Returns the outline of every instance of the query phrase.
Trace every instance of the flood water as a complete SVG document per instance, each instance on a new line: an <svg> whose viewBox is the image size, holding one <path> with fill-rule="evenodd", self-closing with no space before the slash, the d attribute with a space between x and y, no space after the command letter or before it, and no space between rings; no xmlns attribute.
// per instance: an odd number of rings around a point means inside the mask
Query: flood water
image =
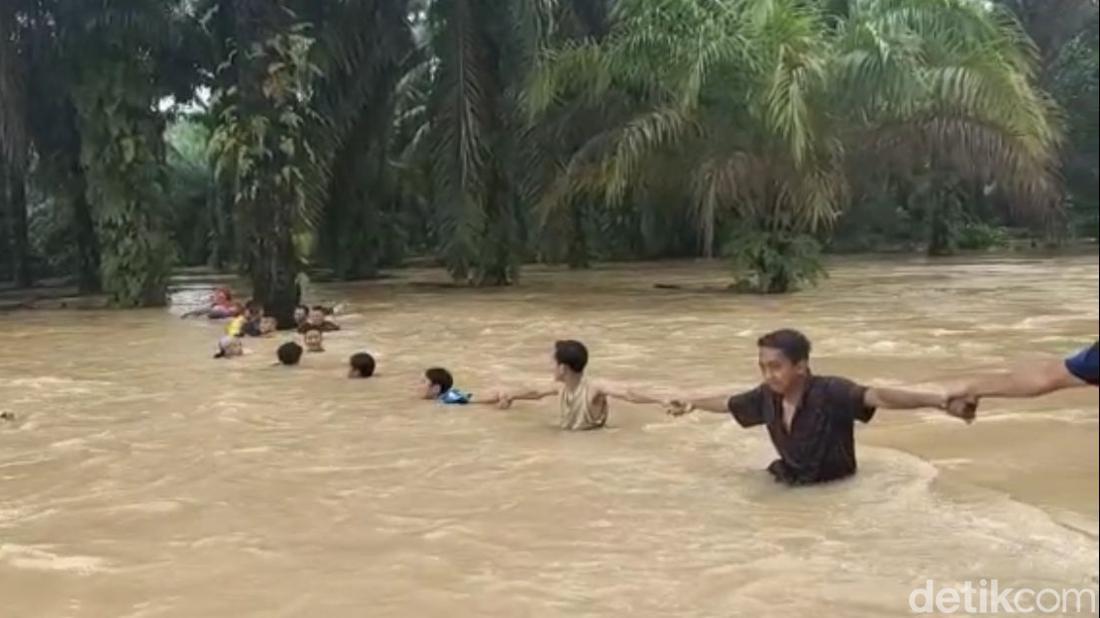
<svg viewBox="0 0 1100 618"><path fill-rule="evenodd" d="M312 288L315 299L348 302L342 331L328 336L324 354L307 355L297 370L270 366L282 337L247 341L248 356L227 361L211 359L222 325L177 318L184 308L124 312L37 312L0 315L0 407L16 418L0 424L0 615L7 617L680 616L907 616L909 592L929 579L944 583L997 579L1002 586L1096 588L1098 500L1097 390L1090 389L1023 402L986 402L973 427L931 412L882 411L856 434L860 471L854 479L822 487L791 489L773 484L763 469L775 455L763 429L745 430L719 414L670 419L659 409L613 402L608 429L566 434L556 430L556 400L518 404L509 412L477 406L443 407L415 399L414 388L427 365L448 366L467 391L547 380L552 341L568 336L589 345L592 376L661 387L734 391L756 385L755 337L775 327L798 326L815 341L814 371L882 385L921 384L1046 354L1065 355L1096 339L1098 323L1097 257L995 258L927 263L921 260L842 260L819 288L795 296L766 298L654 289L653 283L722 284L722 268L707 264L613 265L582 274L532 269L517 289L477 291L410 286L405 279L443 280L439 272L408 271L392 282ZM346 379L346 358L367 349L379 359L379 377L362 382Z"/></svg>

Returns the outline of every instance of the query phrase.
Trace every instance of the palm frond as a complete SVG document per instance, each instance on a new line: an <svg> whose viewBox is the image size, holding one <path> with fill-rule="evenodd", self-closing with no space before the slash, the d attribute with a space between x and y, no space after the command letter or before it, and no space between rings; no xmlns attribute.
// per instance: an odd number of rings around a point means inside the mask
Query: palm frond
<svg viewBox="0 0 1100 618"><path fill-rule="evenodd" d="M665 146L675 142L692 129L693 124L691 116L681 109L661 108L641 115L627 123L613 138L611 154L605 164L607 182L604 196L613 201L621 198L639 165L646 156Z"/></svg>
<svg viewBox="0 0 1100 618"><path fill-rule="evenodd" d="M698 227L704 255L709 257L715 254L715 224L720 212L760 202L767 177L766 166L762 160L750 153L742 151L718 156L711 156L702 161L692 179L694 199L693 217Z"/></svg>
<svg viewBox="0 0 1100 618"><path fill-rule="evenodd" d="M875 125L881 126L880 136L871 137L872 147L884 159L907 165L947 165L964 175L987 182L995 180L1017 197L1016 204L1042 209L1054 204L1060 187L1054 172L1061 131L1059 116L1051 101L1033 85L1036 49L1009 14L965 0L940 0L930 3L913 0L869 0L860 4L839 42L841 51L832 67L848 96L842 95L849 117L871 134ZM885 147L897 148L897 158L882 152Z"/></svg>

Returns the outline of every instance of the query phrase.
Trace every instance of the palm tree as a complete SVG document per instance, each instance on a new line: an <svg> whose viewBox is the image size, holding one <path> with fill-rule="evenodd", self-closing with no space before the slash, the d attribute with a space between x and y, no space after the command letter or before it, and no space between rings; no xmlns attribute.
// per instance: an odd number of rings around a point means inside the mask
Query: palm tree
<svg viewBox="0 0 1100 618"><path fill-rule="evenodd" d="M572 194L597 191L610 201L622 199L649 159L669 153L691 161L689 177L680 182L693 196L704 252L712 252L717 218L731 211L745 228L771 239L743 261L764 291L786 291L794 282L788 274L776 278L767 273L793 246L800 262L812 253L799 238L827 228L843 208L850 194L850 165L857 155L873 152L893 170L933 165L950 167L963 176L996 181L1025 204L1050 205L1057 192L1053 156L1058 134L1050 105L1031 83L1033 51L1014 23L996 10L968 0L866 0L850 2L845 15L830 22L817 6L796 0L621 0L607 41L567 46L550 52L529 92L532 110L539 115L578 98L596 106L610 93L625 93L633 99L633 117L594 136L577 154L546 199L549 207L567 203Z"/></svg>
<svg viewBox="0 0 1100 618"><path fill-rule="evenodd" d="M573 158L554 189L547 194L547 208L577 192L597 192L613 203L622 199L654 156L669 156L688 161L689 176L679 180L683 192L693 195L705 255L714 252L716 221L721 210L734 207L749 224L766 231L809 230L834 217L844 189L839 169L839 144L823 135L829 119L814 99L824 83L825 32L815 13L789 2L695 2L691 0L625 0L618 4L613 30L604 44L585 43L549 53L530 94L533 110L539 113L560 101L580 98L594 105L613 95L625 96L636 112L594 136Z"/></svg>
<svg viewBox="0 0 1100 618"><path fill-rule="evenodd" d="M64 218L73 222L76 245L78 290L84 294L101 290L99 248L91 208L86 193L85 171L80 159L82 148L70 79L74 75L73 57L66 55L66 38L59 35L61 25L57 2L36 2L21 0L4 4L5 15L0 21L7 24L0 51L8 60L0 61L6 68L2 95L0 102L7 129L0 128L9 161L16 162L13 168L24 180L48 188L54 205L69 212ZM34 101L34 105L26 105L26 101Z"/></svg>
<svg viewBox="0 0 1100 618"><path fill-rule="evenodd" d="M1064 109L1067 141L1062 153L1063 170L1066 180L1069 206L1082 232L1094 238L1097 232L1098 186L1100 179L1100 164L1097 159L1100 148L1100 127L1098 123L1098 91L1100 87L1100 56L1098 52L1098 31L1100 27L1100 8L1095 0L996 0L1017 15L1022 26L1037 45L1041 59L1038 79Z"/></svg>
<svg viewBox="0 0 1100 618"><path fill-rule="evenodd" d="M222 68L225 87L217 93L218 123L210 142L218 176L230 183L242 244L243 267L252 280L253 295L277 321L281 329L293 327L293 311L301 296L297 280L303 256L309 252L299 243L316 227L317 215L313 201L309 200L311 174L318 162L307 136L306 125L314 121L313 88L320 73L310 58L315 41L309 26L278 0L244 0L234 3L231 15L235 38Z"/></svg>
<svg viewBox="0 0 1100 618"><path fill-rule="evenodd" d="M526 140L520 109L523 87L539 44L545 39L556 3L546 0L434 0L429 6L429 28L434 56L431 69L433 79L428 109L439 234L447 267L455 277L479 284L500 285L510 283L518 277L522 235L527 221L521 196L533 144Z"/></svg>
<svg viewBox="0 0 1100 618"><path fill-rule="evenodd" d="M163 229L163 116L155 106L166 95L188 90L187 55L179 53L179 1L127 0L123 2L72 3L53 0L5 2L0 19L4 34L0 39L3 98L0 126L8 160L23 188L33 160L34 180L49 190L59 204L72 208L71 219L77 227L79 281L83 290L97 289L100 269L103 285L118 305L163 304L171 255ZM97 245L104 247L101 261Z"/></svg>
<svg viewBox="0 0 1100 618"><path fill-rule="evenodd" d="M328 262L340 277L349 278L374 275L379 265L390 257L386 241L396 235L394 225L386 219L396 204L396 170L391 160L395 110L402 81L411 73L424 67L424 49L415 43L409 17L409 0L351 0L332 6L328 14L317 16L319 33L315 56L322 76L317 88L317 114L322 121L312 128L311 140L320 156L317 187L322 191L317 198L324 213L321 240Z"/></svg>
<svg viewBox="0 0 1100 618"><path fill-rule="evenodd" d="M54 15L63 23L83 26L65 40L65 53L75 70L70 86L81 139L81 164L86 172L87 196L92 206L98 235L104 250L101 263L104 288L115 304L126 306L164 305L174 254L167 232L165 181L164 115L156 106L163 97L174 93L171 82L175 77L163 59L172 55L180 37L175 25L176 6L157 0L132 0L78 8L60 5Z"/></svg>

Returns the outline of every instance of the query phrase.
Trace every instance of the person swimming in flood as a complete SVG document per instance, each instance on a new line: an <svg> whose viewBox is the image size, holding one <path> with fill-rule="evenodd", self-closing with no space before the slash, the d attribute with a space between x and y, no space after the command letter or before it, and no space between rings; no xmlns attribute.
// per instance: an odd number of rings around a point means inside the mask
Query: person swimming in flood
<svg viewBox="0 0 1100 618"><path fill-rule="evenodd" d="M218 349L214 356L215 359L220 359L237 357L242 356L244 352L242 342L239 337L227 335L221 338L218 343Z"/></svg>
<svg viewBox="0 0 1100 618"><path fill-rule="evenodd" d="M349 359L349 378L369 378L373 376L376 368L376 362L374 358L371 354L365 352L361 352L352 355Z"/></svg>
<svg viewBox="0 0 1100 618"><path fill-rule="evenodd" d="M933 408L947 410L947 395L863 386L842 377L819 376L812 373L809 366L811 342L799 331L784 329L763 335L758 341L758 362L764 383L748 391L717 396L686 394L671 400L669 413L676 416L699 410L729 415L744 428L765 425L779 457L766 468L775 481L791 485L805 485L841 479L855 474L857 467L854 442L854 422L870 422L878 408L897 409ZM972 411L947 412L969 422L973 419Z"/></svg>
<svg viewBox="0 0 1100 618"><path fill-rule="evenodd" d="M555 395L559 397L559 427L564 430L588 430L604 427L608 419L610 398L640 404L668 405L669 401L642 392L636 387L603 381L590 380L585 373L589 359L587 349L581 342L573 340L558 340L551 355L554 384L504 392L500 394L500 407L509 408L515 400L536 400Z"/></svg>
<svg viewBox="0 0 1100 618"><path fill-rule="evenodd" d="M306 351L312 353L319 353L325 351L323 343L323 333L320 329L314 328L310 328L303 333L303 341Z"/></svg>
<svg viewBox="0 0 1100 618"><path fill-rule="evenodd" d="M244 311L236 317L227 325L226 332L229 336L240 337L248 336L253 337L258 337L263 335L265 326L264 321L264 310L263 306L259 301L253 300L249 300L245 305ZM270 321L267 327L271 327Z"/></svg>
<svg viewBox="0 0 1100 618"><path fill-rule="evenodd" d="M298 325L298 332L302 334L311 329L315 329L325 332L339 331L341 327L332 320L324 307L317 305L307 310L300 305L295 311L295 318Z"/></svg>
<svg viewBox="0 0 1100 618"><path fill-rule="evenodd" d="M421 399L433 400L445 405L490 404L498 404L501 399L499 392L495 392L482 396L476 396L471 393L460 390L455 385L452 374L447 369L440 367L432 367L425 371L418 387L418 394Z"/></svg>
<svg viewBox="0 0 1100 618"><path fill-rule="evenodd" d="M303 354L303 348L298 343L291 341L280 345L276 352L276 356L279 364L289 367L293 367L298 365Z"/></svg>
<svg viewBox="0 0 1100 618"><path fill-rule="evenodd" d="M241 305L234 301L232 292L229 288L223 287L218 287L212 293L209 299L209 306L204 308L191 311L183 314L180 318L188 318L201 316L205 316L212 320L223 319L235 317L241 313L242 309Z"/></svg>

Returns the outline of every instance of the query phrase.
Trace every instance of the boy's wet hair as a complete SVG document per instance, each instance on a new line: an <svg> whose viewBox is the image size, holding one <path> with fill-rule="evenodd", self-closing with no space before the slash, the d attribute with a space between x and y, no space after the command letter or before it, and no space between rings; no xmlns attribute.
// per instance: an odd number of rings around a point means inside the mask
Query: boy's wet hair
<svg viewBox="0 0 1100 618"><path fill-rule="evenodd" d="M428 369L425 373L425 378L433 385L439 387L441 394L453 388L453 378L449 371L443 368L435 367Z"/></svg>
<svg viewBox="0 0 1100 618"><path fill-rule="evenodd" d="M262 313L263 309L263 304L259 301L253 299L248 301L245 305L245 310L249 313L258 312Z"/></svg>
<svg viewBox="0 0 1100 618"><path fill-rule="evenodd" d="M797 364L804 361L808 361L811 350L811 344L808 338L799 331L791 329L782 329L764 335L757 340L757 347L779 350L791 363Z"/></svg>
<svg viewBox="0 0 1100 618"><path fill-rule="evenodd" d="M303 353L303 348L295 342L288 342L281 345L277 350L277 357L280 363L290 366L298 364Z"/></svg>
<svg viewBox="0 0 1100 618"><path fill-rule="evenodd" d="M376 364L375 360L371 354L363 352L354 354L350 357L349 362L351 368L356 371L359 377L367 378L372 376L375 370Z"/></svg>
<svg viewBox="0 0 1100 618"><path fill-rule="evenodd" d="M584 372L588 361L588 352L585 346L578 341L572 340L560 340L555 343L555 348L554 357L556 362L567 367L572 371L579 374Z"/></svg>

